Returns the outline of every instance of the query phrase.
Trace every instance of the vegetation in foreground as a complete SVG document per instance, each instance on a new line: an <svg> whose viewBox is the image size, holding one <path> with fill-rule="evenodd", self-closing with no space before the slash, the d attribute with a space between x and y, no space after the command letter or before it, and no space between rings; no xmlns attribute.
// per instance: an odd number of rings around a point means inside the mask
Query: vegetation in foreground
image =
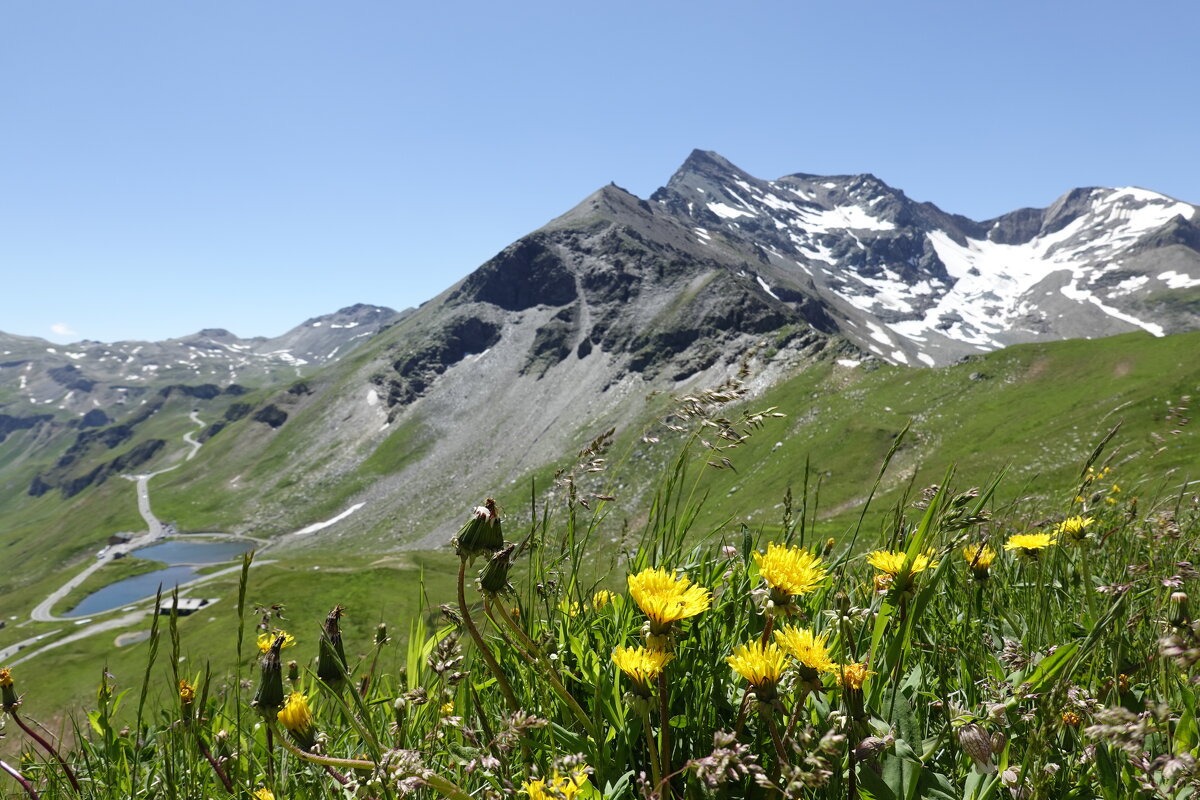
<svg viewBox="0 0 1200 800"><path fill-rule="evenodd" d="M1200 741L1193 676L1200 657L1200 621L1193 620L1200 497L1185 475L1156 473L1138 459L1117 459L1108 439L1082 464L1076 487L1059 499L1002 499L1003 475L982 488L959 487L953 474L899 503L877 531L856 526L840 539L815 538L803 503L787 498L770 536L742 527L705 536L693 527L704 501L695 490L704 463L725 466L726 452L769 421L771 410L727 420L720 409L738 393L729 389L685 398L672 425L694 433L660 485L641 532L608 571L596 564L605 500L579 488L602 463L601 440L561 479L566 511L544 512L520 532L488 501L474 510L455 543L460 559L455 597L442 597L441 615L414 617L400 668L388 671L389 632L380 629L365 659L347 661L338 606L321 621L280 620L281 610L247 604L255 572L244 569L238 603L237 653L262 652L254 670L189 661L176 619L154 626L141 685L119 688L104 676L94 705L61 743L34 723L40 684L55 678L0 670L6 735L23 741L22 756L3 762L5 790L14 797L481 797L582 798L667 797L1058 798L1188 797L1200 786ZM120 706L136 708L129 725L118 723Z"/></svg>

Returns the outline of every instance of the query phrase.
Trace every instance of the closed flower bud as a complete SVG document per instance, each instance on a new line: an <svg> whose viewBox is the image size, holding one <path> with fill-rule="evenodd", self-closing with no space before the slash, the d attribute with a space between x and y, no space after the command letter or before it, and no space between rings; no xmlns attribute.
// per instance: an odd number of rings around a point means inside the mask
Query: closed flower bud
<svg viewBox="0 0 1200 800"><path fill-rule="evenodd" d="M993 753L992 739L983 727L975 723L969 723L958 730L958 740L963 749L973 761L975 768L979 773L986 774L994 773L997 769L992 759Z"/></svg>
<svg viewBox="0 0 1200 800"><path fill-rule="evenodd" d="M20 704L20 700L16 694L10 669L0 669L0 707L5 711L14 711Z"/></svg>
<svg viewBox="0 0 1200 800"><path fill-rule="evenodd" d="M1000 755L1004 750L1007 745L1007 737L1002 731L996 731L991 736L991 746L993 754Z"/></svg>
<svg viewBox="0 0 1200 800"><path fill-rule="evenodd" d="M470 559L481 554L492 553L503 548L504 544L500 520L494 499L488 498L483 506L478 506L473 510L471 518L453 540L459 558Z"/></svg>
<svg viewBox="0 0 1200 800"><path fill-rule="evenodd" d="M477 584L479 591L493 597L499 594L511 593L512 589L508 581L508 575L511 565L511 556L516 546L515 544L510 544L492 555L481 571Z"/></svg>
<svg viewBox="0 0 1200 800"><path fill-rule="evenodd" d="M260 681L252 704L264 715L275 714L284 702L284 697L280 653L285 641L285 635L281 632L275 639L260 661Z"/></svg>
<svg viewBox="0 0 1200 800"><path fill-rule="evenodd" d="M340 689L344 682L348 673L340 629L340 618L343 614L343 607L339 604L330 611L324 622L319 647L317 670L318 678L331 688Z"/></svg>
<svg viewBox="0 0 1200 800"><path fill-rule="evenodd" d="M1177 591L1171 594L1169 600L1169 608L1168 617L1170 624L1178 628L1186 627L1190 621L1189 597L1185 592Z"/></svg>

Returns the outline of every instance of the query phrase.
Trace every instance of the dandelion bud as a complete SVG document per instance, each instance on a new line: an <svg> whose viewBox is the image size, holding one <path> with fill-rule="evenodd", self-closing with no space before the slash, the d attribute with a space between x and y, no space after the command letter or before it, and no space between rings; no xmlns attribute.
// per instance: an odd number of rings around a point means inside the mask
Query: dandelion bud
<svg viewBox="0 0 1200 800"><path fill-rule="evenodd" d="M275 712L283 705L284 699L280 653L285 641L285 636L281 631L260 661L260 681L252 703L262 714L267 715Z"/></svg>
<svg viewBox="0 0 1200 800"><path fill-rule="evenodd" d="M1177 591L1172 593L1169 600L1169 610L1168 617L1169 621L1174 627L1181 628L1187 626L1190 621L1189 596L1184 592Z"/></svg>
<svg viewBox="0 0 1200 800"><path fill-rule="evenodd" d="M343 607L339 604L332 609L327 616L323 625L319 648L317 671L318 678L331 688L340 689L348 673L340 629L340 618L343 614Z"/></svg>
<svg viewBox="0 0 1200 800"><path fill-rule="evenodd" d="M996 767L992 760L993 752L992 739L983 727L975 723L969 723L958 730L958 740L963 749L972 760L977 771L982 774L990 774L996 772Z"/></svg>
<svg viewBox="0 0 1200 800"><path fill-rule="evenodd" d="M834 538L830 537L825 543L822 552L822 556L827 558L832 552L834 548L836 543Z"/></svg>
<svg viewBox="0 0 1200 800"><path fill-rule="evenodd" d="M5 711L14 711L20 704L20 700L16 694L10 669L0 669L0 707Z"/></svg>
<svg viewBox="0 0 1200 800"><path fill-rule="evenodd" d="M387 633L387 627L386 623L380 623L377 628L375 638L375 644L377 647L381 647L386 644L389 640Z"/></svg>
<svg viewBox="0 0 1200 800"><path fill-rule="evenodd" d="M457 555L463 559L471 559L480 554L496 552L504 547L501 523L494 500L488 497L484 505L476 507L473 511L471 518L453 540Z"/></svg>
<svg viewBox="0 0 1200 800"><path fill-rule="evenodd" d="M511 556L516 546L515 544L510 544L491 556L487 563L483 568L477 581L477 587L481 593L494 597L499 594L506 594L511 592L512 588L508 581L508 575L511 565Z"/></svg>

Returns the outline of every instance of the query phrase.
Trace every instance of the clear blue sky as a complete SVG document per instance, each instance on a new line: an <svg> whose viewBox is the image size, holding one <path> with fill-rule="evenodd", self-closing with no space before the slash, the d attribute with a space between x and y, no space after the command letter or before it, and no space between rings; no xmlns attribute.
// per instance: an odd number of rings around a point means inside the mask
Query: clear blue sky
<svg viewBox="0 0 1200 800"><path fill-rule="evenodd" d="M1134 184L1200 203L1200 105L1195 102L1200 4L1193 2L971 2L699 2L441 2L270 0L10 2L0 12L0 330L57 341L167 338L219 326L243 336L278 335L307 318L359 301L403 308L431 298L514 240L560 214L611 180L644 198L665 181L694 147L715 150L755 176L871 172L912 197L981 220L1024 206L1045 206L1073 186Z"/></svg>

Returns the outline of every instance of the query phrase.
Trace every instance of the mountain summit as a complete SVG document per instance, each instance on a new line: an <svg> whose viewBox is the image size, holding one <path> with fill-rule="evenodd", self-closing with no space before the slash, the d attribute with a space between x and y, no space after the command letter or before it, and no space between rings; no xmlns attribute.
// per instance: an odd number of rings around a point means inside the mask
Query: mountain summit
<svg viewBox="0 0 1200 800"><path fill-rule="evenodd" d="M0 334L0 487L0 512L41 514L52 497L115 493L110 476L172 469L156 482L157 497L180 515L180 528L250 530L272 535L308 526L331 509L355 509L343 527L379 547L444 543L479 491L512 492L602 431L639 424L662 410L653 393L678 393L715 385L750 365L754 391L765 391L815 366L848 377L863 362L935 367L1017 343L1145 330L1158 335L1200 327L1200 232L1196 207L1143 189L1076 188L1045 209L1021 209L982 223L918 202L870 174L758 179L713 152L695 151L652 197L640 198L613 184L600 188L561 216L509 245L438 297L399 314L377 306L356 306L306 321L280 338L243 340L216 328L165 343L80 343L64 347Z"/></svg>
<svg viewBox="0 0 1200 800"><path fill-rule="evenodd" d="M753 178L713 152L695 151L651 200L689 228L695 240L713 248L754 249L762 255L755 273L767 292L778 296L780 288L820 300L842 333L877 356L896 363L935 365L1018 342L1106 335L1144 328L1157 335L1200 327L1200 310L1195 291L1200 285L1200 232L1196 207L1147 190L1091 188L1071 190L1047 209L1023 209L980 223L913 200L872 175L838 176L788 175L772 182Z"/></svg>

